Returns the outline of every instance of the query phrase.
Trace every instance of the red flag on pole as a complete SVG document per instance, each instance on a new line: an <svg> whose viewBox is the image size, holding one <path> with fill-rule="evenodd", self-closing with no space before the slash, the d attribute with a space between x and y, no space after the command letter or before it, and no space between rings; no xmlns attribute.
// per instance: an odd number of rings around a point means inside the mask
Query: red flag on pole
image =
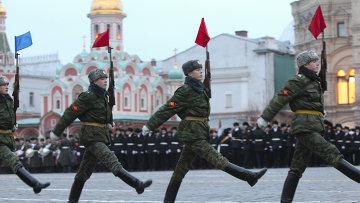
<svg viewBox="0 0 360 203"><path fill-rule="evenodd" d="M326 28L326 26L322 12L321 7L320 5L319 5L316 11L308 28L308 29L313 35L317 40L318 35Z"/></svg>
<svg viewBox="0 0 360 203"><path fill-rule="evenodd" d="M95 40L93 45L92 48L100 47L109 46L109 29L106 29L108 30L104 32L99 34L97 39Z"/></svg>
<svg viewBox="0 0 360 203"><path fill-rule="evenodd" d="M208 34L204 20L204 19L203 17L198 31L198 32L195 42L197 44L203 47L206 47L207 44L210 39L209 35Z"/></svg>

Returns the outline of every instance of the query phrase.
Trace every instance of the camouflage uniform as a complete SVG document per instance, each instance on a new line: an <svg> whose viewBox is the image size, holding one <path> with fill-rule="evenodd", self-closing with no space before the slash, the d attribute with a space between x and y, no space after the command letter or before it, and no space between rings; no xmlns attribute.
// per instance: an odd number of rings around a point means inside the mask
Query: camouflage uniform
<svg viewBox="0 0 360 203"><path fill-rule="evenodd" d="M77 118L84 123L80 131L80 140L79 144L85 146L85 152L78 171L75 178L69 197L69 202L76 202L79 200L82 189L85 183L90 177L96 165L98 159L116 176L120 178L125 182L136 189L139 194L143 192L145 187L143 183L129 174L127 172L122 166L113 152L109 150L110 138L108 125L111 119L112 111L109 105L107 95L109 95L106 90L93 83L95 81L102 78L107 78L107 75L101 69L95 69L89 73L89 79L90 83L89 90L80 94L76 101L67 108L52 132L59 137L67 126L68 126ZM146 186L147 188L151 183Z"/></svg>
<svg viewBox="0 0 360 203"><path fill-rule="evenodd" d="M324 139L323 136L325 132L324 125L324 97L319 78L315 72L319 67L319 59L315 52L311 51L304 51L297 56L297 64L299 68L299 74L290 79L280 93L276 94L264 111L258 121L258 125L264 126L264 121L271 121L277 113L285 104L289 103L291 110L296 113L292 120L291 126L292 134L296 136L297 142L289 171L283 187L281 198L281 203L292 202L298 183L310 160L313 152L327 162L344 174L357 182L360 182L360 171L349 163L344 160L343 156L335 146Z"/></svg>
<svg viewBox="0 0 360 203"><path fill-rule="evenodd" d="M179 181L181 181L190 168L197 154L203 157L213 165L222 170L223 170L228 160L215 150L209 143L210 138L209 133L210 129L207 120L202 121L190 120L185 120L185 117L189 116L205 118L208 118L210 111L210 107L209 100L205 92L197 92L189 84L184 84L182 87L178 88L172 98L155 113L145 125L151 130L154 130L171 117L176 114L182 119L179 125L178 130L175 135L175 137L185 144L172 177Z"/></svg>
<svg viewBox="0 0 360 203"><path fill-rule="evenodd" d="M285 104L289 103L291 109L294 113L298 110L309 110L319 112L319 115L300 113L296 113L292 120L291 126L292 128L292 134L296 136L297 140L297 143L293 157L289 173L291 173L301 178L303 172L304 172L313 152L332 165L335 165L342 157L342 156L335 146L329 143L322 137L325 131L324 129L323 106L323 95L320 84L320 81L311 79L303 74L298 74L289 80L287 84L280 93L276 94L270 103L262 113L261 117L268 121L270 121Z"/></svg>
<svg viewBox="0 0 360 203"><path fill-rule="evenodd" d="M199 155L217 168L222 170L240 179L247 181L252 187L257 181L267 170L264 170L259 173L252 172L232 164L224 157L213 148L210 144L210 138L209 134L210 130L208 122L208 118L210 113L210 106L209 99L206 93L206 89L202 82L189 76L185 78L185 84L176 90L171 99L165 104L150 118L145 127L151 130L155 130L163 123L176 114L182 119L175 136L178 140L184 143L184 146L179 159L172 176L165 195L164 202L174 202L182 180L190 168L197 155ZM199 71L202 67L199 61L193 60L185 63L182 67L185 74L186 75L194 70Z"/></svg>
<svg viewBox="0 0 360 203"><path fill-rule="evenodd" d="M6 163L17 176L28 185L33 188L34 192L37 193L41 192L41 189L48 187L50 183L43 184L39 182L34 178L30 174L23 166L23 165L17 156L11 151L15 151L15 142L13 134L14 127L16 122L16 117L13 106L13 100L8 94L4 94L0 93L0 131L1 129L0 136L0 166L2 162ZM8 85L9 84L6 78L0 75L0 86Z"/></svg>

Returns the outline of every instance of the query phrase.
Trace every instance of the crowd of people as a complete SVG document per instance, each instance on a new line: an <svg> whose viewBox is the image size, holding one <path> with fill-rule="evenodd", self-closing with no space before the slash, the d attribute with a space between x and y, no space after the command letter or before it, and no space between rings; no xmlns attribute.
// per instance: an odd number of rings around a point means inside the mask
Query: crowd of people
<svg viewBox="0 0 360 203"><path fill-rule="evenodd" d="M256 124L249 125L246 121L240 127L239 123L234 123L233 128L229 128L223 129L221 133L213 129L210 132L210 142L213 147L232 162L246 168L260 168L265 167L270 168L289 167L296 143L296 139L291 133L291 127L286 123L279 124L276 120L264 130L257 128ZM182 150L183 144L175 138L176 127L169 130L164 128L143 135L140 128L128 128L126 129L116 128L115 132L111 134L111 143L109 147L115 154L124 167L130 171L139 171L172 170L175 166ZM27 169L32 173L47 172L75 172L78 168L84 152L84 146L80 145L77 136L63 134L63 138L53 142L49 137L39 139L35 137L29 139L19 138L15 139L15 153ZM355 165L360 165L360 127L352 128L338 124L333 126L330 122L325 122L325 127L326 131L324 137L327 141L335 145L344 156L347 161ZM200 161L195 161L192 167L195 169L209 169L214 167L200 157ZM327 164L321 159L317 155L313 154L309 166L326 166ZM96 171L108 171L99 161L96 167ZM7 166L2 164L0 172L5 173L12 172Z"/></svg>

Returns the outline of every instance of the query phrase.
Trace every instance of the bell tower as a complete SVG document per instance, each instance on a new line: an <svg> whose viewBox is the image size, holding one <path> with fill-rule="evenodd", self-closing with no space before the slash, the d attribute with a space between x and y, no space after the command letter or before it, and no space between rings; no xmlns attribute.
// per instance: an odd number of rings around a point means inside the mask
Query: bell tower
<svg viewBox="0 0 360 203"><path fill-rule="evenodd" d="M124 51L123 42L123 20L126 16L122 8L122 4L120 0L93 0L90 13L88 15L91 21L91 46L97 37L99 33L102 33L109 29L109 43L112 48L114 48L114 51ZM107 47L103 47L99 48L94 48L90 51L107 51Z"/></svg>

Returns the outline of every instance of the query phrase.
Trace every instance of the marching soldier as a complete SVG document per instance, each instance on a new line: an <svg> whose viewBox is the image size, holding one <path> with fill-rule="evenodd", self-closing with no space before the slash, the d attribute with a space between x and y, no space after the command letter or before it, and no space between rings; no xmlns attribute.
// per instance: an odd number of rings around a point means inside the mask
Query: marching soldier
<svg viewBox="0 0 360 203"><path fill-rule="evenodd" d="M335 128L336 145L335 145L340 151L340 152L344 150L345 149L344 140L344 136L342 128L342 125L340 124L336 124L335 126L336 130Z"/></svg>
<svg viewBox="0 0 360 203"><path fill-rule="evenodd" d="M259 127L265 127L269 121L271 121L280 110L289 102L290 109L295 112L291 125L292 132L296 137L297 143L291 166L283 187L281 198L281 202L292 202L299 180L305 170L313 152L320 156L324 160L333 166L348 177L359 183L360 181L360 171L355 167L343 159L342 155L336 147L328 142L323 138L324 132L324 100L323 93L318 74L320 70L319 58L315 52L311 51L304 51L298 55L296 60L299 68L298 75L291 78L281 92L275 95L263 112L258 120Z"/></svg>
<svg viewBox="0 0 360 203"><path fill-rule="evenodd" d="M50 134L54 139L58 138L63 132L65 128L71 124L78 117L83 123L80 135L80 144L85 146L85 153L79 169L75 177L70 193L69 202L78 202L82 190L85 183L90 177L99 159L112 173L130 186L136 189L137 193L139 194L143 193L145 188L151 185L152 181L143 182L139 180L126 171L116 157L110 150L107 145L110 145L109 129L112 128L109 122L110 122L112 114L108 101L108 97L109 93L106 90L108 77L104 71L99 69L95 69L90 72L88 76L90 84L88 91L82 92L73 104L68 107L53 130Z"/></svg>
<svg viewBox="0 0 360 203"><path fill-rule="evenodd" d="M344 145L345 149L343 151L344 159L353 164L352 155L352 136L354 132L350 130L348 126L345 126L343 131L344 133Z"/></svg>
<svg viewBox="0 0 360 203"><path fill-rule="evenodd" d="M143 134L147 133L149 130L153 130L157 128L171 117L176 114L182 119L177 132L175 136L179 138L180 141L184 143L183 149L169 184L165 195L164 202L174 202L182 180L190 168L197 155L200 155L217 168L222 170L240 179L248 182L251 186L255 185L259 178L263 176L267 169L257 172L252 172L231 163L211 146L209 142L209 129L208 119L210 112L209 98L208 98L202 82L202 64L197 60L192 60L187 62L182 66L184 74L186 75L185 84L176 90L172 98L157 111L151 117L143 128Z"/></svg>
<svg viewBox="0 0 360 203"><path fill-rule="evenodd" d="M6 77L0 75L0 162L4 163L9 166L14 173L26 184L33 188L34 193L39 193L44 188L48 187L51 183L41 183L32 176L24 167L17 156L12 152L15 148L14 147L14 138L13 133L16 129L16 121L15 123L16 116L14 111L13 100L8 93L8 88L9 82Z"/></svg>

